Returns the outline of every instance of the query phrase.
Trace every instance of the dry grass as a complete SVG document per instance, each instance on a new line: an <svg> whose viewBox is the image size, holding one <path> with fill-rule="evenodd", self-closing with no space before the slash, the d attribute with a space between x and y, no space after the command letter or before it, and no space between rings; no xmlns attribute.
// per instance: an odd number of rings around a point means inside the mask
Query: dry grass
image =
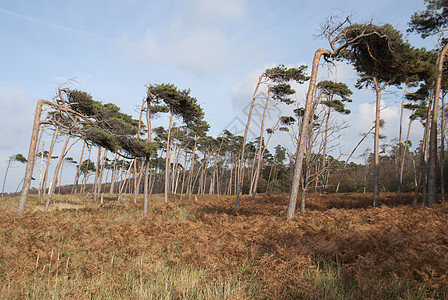
<svg viewBox="0 0 448 300"><path fill-rule="evenodd" d="M238 214L234 212L235 198L215 195L198 195L198 201L180 200L173 194L166 205L159 194L151 198L148 217L141 217L141 198L138 205L116 202L116 195L105 195L103 205L82 196L56 196L52 211L45 214L39 211L45 202L34 196L30 197L27 214L21 219L15 213L16 198L2 199L0 203L0 295L1 299L196 299L323 299L402 298L406 299L448 298L448 204L440 204L434 209L415 208L404 204L410 201L409 196L400 203L395 203L395 194L384 195L382 208L371 209L371 195L355 194L311 196L308 202L308 214L286 222L284 216L287 195L274 196L260 195L254 200L243 197L242 208Z"/></svg>

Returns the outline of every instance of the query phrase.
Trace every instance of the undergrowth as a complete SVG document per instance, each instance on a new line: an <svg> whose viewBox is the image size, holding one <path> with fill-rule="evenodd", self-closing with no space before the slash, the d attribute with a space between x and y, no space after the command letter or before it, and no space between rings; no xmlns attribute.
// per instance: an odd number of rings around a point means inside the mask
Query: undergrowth
<svg viewBox="0 0 448 300"><path fill-rule="evenodd" d="M307 216L296 216L291 222L285 222L284 211L288 196L258 196L255 200L243 197L241 210L237 214L233 208L235 197L208 195L197 195L198 201L180 200L178 196L171 194L168 203L164 203L161 196L151 196L148 216L142 217L142 198L134 205L131 194L124 197L130 200L124 203L117 201L116 195L105 195L103 204L81 195L55 195L50 212L42 213L44 200L35 195L29 197L26 215L21 218L16 215L17 198L2 198L0 202L0 299L366 299L409 299L448 298L448 224L448 204L440 204L434 209L415 208L395 201L393 195L385 196L382 208L370 208L371 197L360 194L344 195L326 195L319 198L310 196Z"/></svg>

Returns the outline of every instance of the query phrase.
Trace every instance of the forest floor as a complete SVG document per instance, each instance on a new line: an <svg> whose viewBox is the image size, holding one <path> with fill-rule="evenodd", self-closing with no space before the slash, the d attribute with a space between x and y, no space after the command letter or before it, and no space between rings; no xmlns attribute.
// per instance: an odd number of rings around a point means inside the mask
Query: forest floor
<svg viewBox="0 0 448 300"><path fill-rule="evenodd" d="M42 214L43 201L35 195L29 197L25 217L18 217L15 210L19 198L13 197L0 199L0 299L284 299L448 299L448 203L438 204L432 209L411 206L411 195L405 195L402 202L398 204L396 194L381 194L381 208L371 208L372 194L309 195L306 216L299 215L287 222L285 216L288 194L272 196L262 194L253 199L243 195L241 211L235 213L235 196L198 195L189 201L187 196L180 200L178 195L171 195L166 205L161 195L151 195L148 216L142 217L142 198L135 204L130 201L118 202L115 195L105 195L103 205L81 195L55 195L51 211Z"/></svg>

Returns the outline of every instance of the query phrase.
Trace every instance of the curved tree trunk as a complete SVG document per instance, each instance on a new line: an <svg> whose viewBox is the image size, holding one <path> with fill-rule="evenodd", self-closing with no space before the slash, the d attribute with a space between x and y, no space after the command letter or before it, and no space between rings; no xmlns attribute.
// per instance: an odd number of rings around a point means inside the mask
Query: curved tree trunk
<svg viewBox="0 0 448 300"><path fill-rule="evenodd" d="M318 70L320 59L324 54L331 54L327 49L319 48L315 53L313 61L311 76L309 87L307 94L305 109L301 127L301 131L300 135L296 154L296 158L293 175L291 191L286 214L289 219L293 217L295 212L298 194L300 183L300 179L302 174L303 160L308 129L308 124L310 119L314 93L315 88L317 79Z"/></svg>
<svg viewBox="0 0 448 300"><path fill-rule="evenodd" d="M243 139L242 147L241 158L240 164L236 173L237 178L236 183L236 192L237 196L236 205L236 211L238 212L240 208L240 205L242 189L244 177L244 163L245 147L247 139L247 135L249 128L251 120L251 117L256 98L257 93L262 80L265 76L264 72L260 77L253 95L253 97L249 111L248 116L248 120L246 124L245 131Z"/></svg>
<svg viewBox="0 0 448 300"><path fill-rule="evenodd" d="M23 216L25 210L27 198L31 182L34 165L35 152L36 150L38 135L41 122L40 123L40 118L42 110L43 100L38 100L36 107L33 128L29 150L28 157L27 165L25 173L23 186L18 205L17 212L19 216Z"/></svg>
<svg viewBox="0 0 448 300"><path fill-rule="evenodd" d="M13 157L10 157L9 161L8 162L5 174L4 180L3 182L2 193L1 197L3 198L4 194L4 190L7 176L9 168L11 162Z"/></svg>

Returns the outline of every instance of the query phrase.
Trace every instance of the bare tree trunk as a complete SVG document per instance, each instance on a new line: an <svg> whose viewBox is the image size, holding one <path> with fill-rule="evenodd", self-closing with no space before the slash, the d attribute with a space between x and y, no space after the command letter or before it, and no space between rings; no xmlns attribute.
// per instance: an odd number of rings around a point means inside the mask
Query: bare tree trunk
<svg viewBox="0 0 448 300"><path fill-rule="evenodd" d="M109 193L112 194L114 193L114 187L116 178L117 166L116 162L117 164L118 153L116 153L114 159L113 167L112 171L111 180L111 184Z"/></svg>
<svg viewBox="0 0 448 300"><path fill-rule="evenodd" d="M44 198L46 193L46 186L48 175L50 163L54 148L59 132L58 133L59 128L60 127L56 126L53 133L52 140L50 146L49 152L47 158L46 167L42 184L41 189L42 191L41 196L42 194L42 198Z"/></svg>
<svg viewBox="0 0 448 300"><path fill-rule="evenodd" d="M142 159L140 168L136 176L136 177L138 176L137 184L135 185L134 194L134 203L137 203L137 199L139 192L140 194L141 186L141 182L145 172L145 159Z"/></svg>
<svg viewBox="0 0 448 300"><path fill-rule="evenodd" d="M323 153L322 170L325 170L326 166L326 152L328 136L329 119L330 117L331 109L332 108L328 107L328 111L326 120L324 137L323 146ZM324 172L321 172L321 176L319 176L319 197L320 197L323 191L324 185Z"/></svg>
<svg viewBox="0 0 448 300"><path fill-rule="evenodd" d="M401 163L399 177L399 181L398 192L399 200L403 199L402 198L402 187L403 177L405 158L406 154L408 145L410 131L412 122L412 118L410 118L409 122L407 135L405 145L404 153L400 153L401 157Z"/></svg>
<svg viewBox="0 0 448 300"><path fill-rule="evenodd" d="M92 148L93 146L91 145L87 147L89 148L89 149L88 160L87 158L88 165L87 163L86 170L84 172L84 176L81 187L80 193L85 194L86 192L86 186L88 174L88 169L90 162Z"/></svg>
<svg viewBox="0 0 448 300"><path fill-rule="evenodd" d="M237 198L236 203L236 211L238 212L240 208L240 205L242 189L244 177L244 165L243 160L244 162L245 149L249 127L251 121L251 117L256 98L257 93L262 80L266 75L264 72L260 77L253 95L253 97L249 111L248 116L248 121L247 121L244 135L243 140L241 156L241 162L237 172L236 189Z"/></svg>
<svg viewBox="0 0 448 300"><path fill-rule="evenodd" d="M97 198L98 178L98 176L100 171L101 159L101 146L99 146L98 149L97 155L97 159L96 166L94 183L93 188L93 198L96 202Z"/></svg>
<svg viewBox="0 0 448 300"><path fill-rule="evenodd" d="M13 158L14 157L10 157L10 160L9 158L7 166L4 179L3 183L2 194L1 196L3 199L4 195L4 190L7 176L10 164Z"/></svg>
<svg viewBox="0 0 448 300"><path fill-rule="evenodd" d="M41 154L40 169L39 175L38 188L38 195L40 198L41 194L41 186L42 182L43 164L44 155L45 143L43 143L42 146Z"/></svg>
<svg viewBox="0 0 448 300"><path fill-rule="evenodd" d="M269 90L267 96L262 119L260 137L259 148L257 161L257 165L255 173L255 177L252 189L252 197L255 198L257 190L259 176L261 168L262 154L262 147L263 139L264 127L265 117L268 105L269 105Z"/></svg>
<svg viewBox="0 0 448 300"><path fill-rule="evenodd" d="M99 196L101 194L102 186L103 177L104 173L105 165L107 159L108 149L105 149L104 154L103 152L103 157L101 165L101 168L99 176L98 184L97 195Z"/></svg>
<svg viewBox="0 0 448 300"><path fill-rule="evenodd" d="M398 160L396 161L401 161L401 158L403 154L402 149L402 134L403 120L404 106L404 102L407 88L405 87L402 98L400 114L399 136L399 149ZM402 176L400 180L400 176L401 170L398 165L397 167L398 169L397 175L398 173L399 183L399 188L398 186L399 193L399 198L401 201L401 191L402 185L400 182L401 179L402 181Z"/></svg>
<svg viewBox="0 0 448 300"><path fill-rule="evenodd" d="M59 173L61 174L59 174L60 178L59 179L58 194L61 194L61 191L62 177L64 164L65 160L62 160L61 169Z"/></svg>
<svg viewBox="0 0 448 300"><path fill-rule="evenodd" d="M58 173L62 164L63 160L65 156L68 143L70 139L70 134L67 134L66 140L57 165L55 171L52 183L51 182L50 190L49 190L45 206L44 212L47 212L51 201L52 196L56 186L58 178Z"/></svg>
<svg viewBox="0 0 448 300"><path fill-rule="evenodd" d="M441 181L440 179L441 185L441 199L443 203L445 200L445 191L444 164L444 153L445 133L444 129L445 125L445 94L444 92L442 99L442 107L441 128L441 134L440 132L441 138L440 136L441 142L440 159L440 175Z"/></svg>
<svg viewBox="0 0 448 300"><path fill-rule="evenodd" d="M347 159L344 164L343 169L344 171L350 159L354 153L367 136L370 134L375 127L374 125L362 138L355 147L352 151ZM335 193L338 193L339 188L341 180L342 174L343 173L341 173L339 178Z"/></svg>
<svg viewBox="0 0 448 300"><path fill-rule="evenodd" d="M143 211L143 216L147 216L148 206L148 189L149 181L148 183L149 163L149 159L146 157L143 163L145 166L144 192Z"/></svg>
<svg viewBox="0 0 448 300"><path fill-rule="evenodd" d="M34 120L33 124L33 128L29 150L26 171L25 170L24 182L22 187L22 191L20 196L18 205L17 212L19 216L23 216L25 209L30 186L31 182L34 165L35 152L36 150L38 135L41 122L40 123L40 118L42 110L43 100L38 100L36 107Z"/></svg>
<svg viewBox="0 0 448 300"><path fill-rule="evenodd" d="M136 161L136 159L133 159L130 164L125 177L124 181L122 181L119 191L118 201L119 200L121 200L121 197L124 190L126 186L126 183L130 177L131 171L132 168Z"/></svg>
<svg viewBox="0 0 448 300"><path fill-rule="evenodd" d="M230 173L229 177L228 192L227 194L230 195L232 195L232 183L233 175L234 165L234 161L232 158Z"/></svg>
<svg viewBox="0 0 448 300"><path fill-rule="evenodd" d="M380 88L377 81L377 77L372 77L375 85L376 95L376 110L375 125L374 148L374 165L373 188L373 206L378 208L379 204L379 141L380 119L381 92L384 87Z"/></svg>
<svg viewBox="0 0 448 300"><path fill-rule="evenodd" d="M187 151L185 151L185 155L184 166L182 180L181 190L180 199L184 198L183 197L184 191L185 180L186 176L187 164L188 163L187 158Z"/></svg>
<svg viewBox="0 0 448 300"><path fill-rule="evenodd" d="M38 191L39 196L40 194L40 183L42 178L43 162L43 156L44 146L45 142L43 140L42 144L43 144L42 148L41 159L40 166L41 164L39 176ZM36 152L39 150L41 139L43 135L45 129L45 125L43 125L41 131L40 129L40 134L38 139ZM37 157L38 153L36 153L36 155ZM35 162L36 160L36 158L35 157Z"/></svg>
<svg viewBox="0 0 448 300"><path fill-rule="evenodd" d="M145 216L147 215L148 199L148 191L150 180L149 174L150 170L150 157L147 155L145 158L146 165L144 184L144 199L143 204L144 208L143 215ZM148 141L151 142L152 140L152 130L150 116L150 102L148 99L146 102L147 108L146 119L147 117L148 137ZM148 88L148 96L150 95L149 86Z"/></svg>
<svg viewBox="0 0 448 300"><path fill-rule="evenodd" d="M427 187L426 183L427 173L428 158L427 154L428 150L428 139L430 126L431 112L431 108L434 96L434 88L433 88L430 95L429 100L425 126L422 145L422 150L420 160L420 165L418 175L417 185L416 186L412 204L414 207L417 203L420 188L422 188L422 201L423 205L426 205L426 197Z"/></svg>
<svg viewBox="0 0 448 300"><path fill-rule="evenodd" d="M171 113L170 121L169 126L167 140L166 156L165 175L165 194L164 198L165 202L168 202L169 181L170 171L169 165L170 161L170 138L172 125L173 121L174 113Z"/></svg>
<svg viewBox="0 0 448 300"><path fill-rule="evenodd" d="M300 135L296 154L296 158L293 175L291 191L286 214L288 219L290 219L294 217L298 195L299 188L300 184L300 180L302 173L303 160L305 148L306 141L307 137L308 125L310 119L312 106L313 102L315 88L317 79L318 69L321 56L325 54L330 54L327 49L320 48L316 52L313 61L311 76L309 87L307 94L305 109L301 127L301 131Z"/></svg>
<svg viewBox="0 0 448 300"><path fill-rule="evenodd" d="M192 185L193 183L194 165L195 154L196 150L198 137L196 136L191 159L189 174L188 184L188 188L189 200L191 200L192 191L193 187Z"/></svg>
<svg viewBox="0 0 448 300"><path fill-rule="evenodd" d="M82 149L78 166L77 171L74 182L72 188L71 194L75 194L77 192L78 182L80 174L80 170L83 158L86 142L85 140L84 140Z"/></svg>
<svg viewBox="0 0 448 300"><path fill-rule="evenodd" d="M439 72L436 83L435 87L434 100L432 112L431 125L429 148L429 152L430 156L429 161L428 191L428 202L427 200L428 207L432 208L436 202L437 186L436 182L437 178L437 126L439 102L441 86L442 82L443 68L445 57L448 51L448 44L446 44L440 53L437 62L437 67Z"/></svg>

